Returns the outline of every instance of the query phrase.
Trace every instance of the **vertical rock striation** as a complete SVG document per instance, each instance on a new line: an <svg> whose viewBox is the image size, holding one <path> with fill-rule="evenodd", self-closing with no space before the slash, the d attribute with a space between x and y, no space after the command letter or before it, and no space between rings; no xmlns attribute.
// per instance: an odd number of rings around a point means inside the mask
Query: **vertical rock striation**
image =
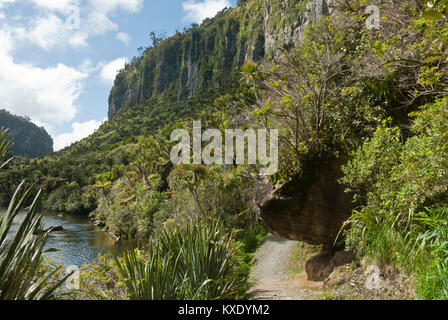
<svg viewBox="0 0 448 320"><path fill-rule="evenodd" d="M242 2L234 9L225 9L212 19L206 19L201 26L194 26L183 33L179 32L173 36L162 41L156 46L147 49L141 57L135 58L117 76L109 98L109 120L119 112L154 97L166 96L175 97L178 101L192 98L210 91L223 91L240 78L238 72L246 60L260 61L266 58L271 59L280 53L278 47L290 47L302 40L305 21L315 19L313 14L307 14L307 0L248 0ZM328 14L328 7L325 0L314 0L320 9L311 9L313 13Z"/></svg>

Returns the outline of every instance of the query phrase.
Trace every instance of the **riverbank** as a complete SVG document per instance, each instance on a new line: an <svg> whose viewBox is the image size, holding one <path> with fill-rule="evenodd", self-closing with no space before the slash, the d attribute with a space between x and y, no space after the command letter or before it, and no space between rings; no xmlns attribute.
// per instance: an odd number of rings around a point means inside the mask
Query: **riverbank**
<svg viewBox="0 0 448 320"><path fill-rule="evenodd" d="M51 250L52 252L45 253L45 257L49 259L51 263L66 267L74 265L78 267L86 263L90 263L96 260L99 255L105 253L119 253L121 246L116 244L108 238L102 229L94 225L88 217L72 215L59 215L51 213L47 213L43 221L43 228L46 229L56 226L62 227L58 231L52 232L49 236L44 250ZM19 224L27 213L26 211L22 211L16 219L9 233L11 237L18 231ZM0 210L0 214L4 214L6 210Z"/></svg>

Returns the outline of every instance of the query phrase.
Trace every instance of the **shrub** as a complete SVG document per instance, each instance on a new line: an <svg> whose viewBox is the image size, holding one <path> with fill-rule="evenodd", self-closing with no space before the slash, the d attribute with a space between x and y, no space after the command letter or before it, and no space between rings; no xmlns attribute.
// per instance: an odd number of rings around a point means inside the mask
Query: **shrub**
<svg viewBox="0 0 448 320"><path fill-rule="evenodd" d="M132 249L124 253L122 261L115 259L119 272L124 279L131 299L139 300L192 299L220 299L233 297L236 293L235 288L237 281L232 275L235 265L235 261L233 257L236 252L237 248L232 240L232 235L223 232L217 224L205 224L201 223L197 225L189 225L164 232L148 246L147 253Z"/></svg>
<svg viewBox="0 0 448 320"><path fill-rule="evenodd" d="M396 128L389 128L386 124L377 130L373 137L355 152L351 161L343 169L346 176L341 180L364 199L365 204L356 211L346 225L346 232L349 245L361 253L370 255L381 262L397 264L406 268L411 272L416 272L420 283L420 295L425 298L447 298L448 282L446 278L448 257L448 235L447 231L448 221L446 208L448 207L448 98L444 98L422 108L419 112L413 113L414 121L412 128L413 136L403 143L400 130Z"/></svg>

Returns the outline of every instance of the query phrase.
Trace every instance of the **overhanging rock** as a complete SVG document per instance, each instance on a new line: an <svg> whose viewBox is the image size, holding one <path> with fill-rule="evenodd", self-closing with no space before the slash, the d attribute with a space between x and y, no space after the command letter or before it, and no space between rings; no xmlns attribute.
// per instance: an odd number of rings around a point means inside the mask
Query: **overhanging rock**
<svg viewBox="0 0 448 320"><path fill-rule="evenodd" d="M350 216L355 205L352 203L353 195L345 193L345 187L337 182L342 176L340 159L308 165L303 168L303 174L276 186L272 185L266 177L257 177L255 185L255 208L261 221L272 234L283 238L300 241L315 245L323 245L327 247L333 247L336 239L343 224Z"/></svg>

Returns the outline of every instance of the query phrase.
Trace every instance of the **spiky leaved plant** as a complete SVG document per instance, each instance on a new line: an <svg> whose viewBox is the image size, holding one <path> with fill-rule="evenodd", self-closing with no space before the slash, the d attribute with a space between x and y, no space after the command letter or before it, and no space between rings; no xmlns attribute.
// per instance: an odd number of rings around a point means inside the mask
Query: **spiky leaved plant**
<svg viewBox="0 0 448 320"><path fill-rule="evenodd" d="M205 223L201 222L197 224L187 225L163 232L158 238L150 243L145 254L141 254L138 250L131 249L124 253L121 262L115 255L115 260L119 273L124 279L130 298L134 300L202 300L234 298L237 281L232 275L235 264L234 256L237 249L232 240L232 235L224 231L215 223Z"/></svg>
<svg viewBox="0 0 448 320"><path fill-rule="evenodd" d="M40 268L42 264L42 258L44 251L44 247L48 236L48 232L42 232L42 222L44 215L40 208L42 193L42 188L38 191L28 211L13 238L9 241L9 234L14 221L25 206L25 204L36 188L36 184L25 190L23 181L16 190L7 210L5 215L0 217L0 300L23 300L46 299L51 298L56 289L68 278L66 277L58 281L55 279L58 269L54 269L46 275L41 275ZM0 132L0 151L1 169L8 161L4 161L10 142L8 131L2 129Z"/></svg>

